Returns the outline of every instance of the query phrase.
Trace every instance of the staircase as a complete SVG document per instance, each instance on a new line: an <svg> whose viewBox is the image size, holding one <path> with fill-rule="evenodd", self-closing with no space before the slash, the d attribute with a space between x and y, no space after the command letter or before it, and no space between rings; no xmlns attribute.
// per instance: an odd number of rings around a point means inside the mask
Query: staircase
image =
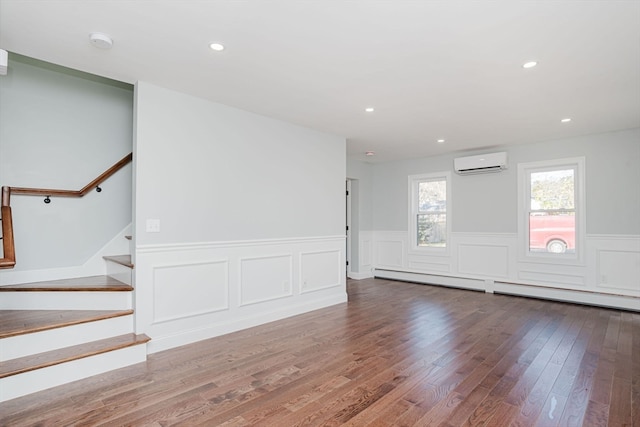
<svg viewBox="0 0 640 427"><path fill-rule="evenodd" d="M0 286L0 402L147 360L146 343L151 339L143 334L138 336L134 332L132 271L133 267L130 255L106 257L108 275L5 286Z"/></svg>
<svg viewBox="0 0 640 427"><path fill-rule="evenodd" d="M151 338L134 333L132 264L130 255L104 257L108 275L34 283L0 286L0 402L147 360L146 342ZM101 193L100 184L133 160L133 152L124 157L80 190L69 190L2 186L0 209L2 252L0 269L15 268L16 259L10 202L11 195L42 196L46 204L50 203L50 197L67 197L80 198L94 190Z"/></svg>

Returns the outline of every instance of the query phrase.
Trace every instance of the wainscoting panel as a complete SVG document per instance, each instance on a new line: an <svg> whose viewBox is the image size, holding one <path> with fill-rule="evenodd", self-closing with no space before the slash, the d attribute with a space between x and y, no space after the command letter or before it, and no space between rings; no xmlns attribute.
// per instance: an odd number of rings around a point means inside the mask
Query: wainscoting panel
<svg viewBox="0 0 640 427"><path fill-rule="evenodd" d="M584 274L559 273L546 271L532 270L525 270L521 268L518 272L518 279L524 283L535 283L560 287L566 286L573 287L586 287L586 279Z"/></svg>
<svg viewBox="0 0 640 427"><path fill-rule="evenodd" d="M383 266L387 268L401 268L404 266L405 240L403 239L395 239L393 240L379 240L375 242L376 262L376 266Z"/></svg>
<svg viewBox="0 0 640 427"><path fill-rule="evenodd" d="M411 254L408 258L409 258L408 264L409 268L421 271L430 272L447 273L451 272L451 266L449 258L436 257L432 257L416 255Z"/></svg>
<svg viewBox="0 0 640 427"><path fill-rule="evenodd" d="M370 232L367 238L362 238L360 242L360 266L365 267L370 267L372 263L372 259L371 255L372 249L372 242L370 236Z"/></svg>
<svg viewBox="0 0 640 427"><path fill-rule="evenodd" d="M205 314L228 309L229 304L228 299L228 260L215 261L186 264L155 266L153 270L153 323L157 323Z"/></svg>
<svg viewBox="0 0 640 427"><path fill-rule="evenodd" d="M373 233L368 230L360 230L358 240L358 262L356 268L356 264L350 265L349 278L359 280L372 277L373 253Z"/></svg>
<svg viewBox="0 0 640 427"><path fill-rule="evenodd" d="M302 293L339 286L341 281L340 278L343 274L343 263L341 262L340 251L335 250L331 251L326 251L302 253L300 256L301 275L300 282L301 288L300 292Z"/></svg>
<svg viewBox="0 0 640 427"><path fill-rule="evenodd" d="M586 235L586 256L583 262L572 264L564 260L555 261L551 257L543 262L528 262L518 258L518 235L514 233L477 233L457 232L451 233L448 251L439 256L409 252L408 232L390 231L373 231L374 275L380 277L481 290L488 292L500 292L624 308L640 311L640 236L600 235Z"/></svg>
<svg viewBox="0 0 640 427"><path fill-rule="evenodd" d="M598 250L598 269L597 278L599 278L599 287L615 289L622 289L636 292L640 291L640 280L634 283L624 280L628 277L635 277L640 278L640 252L622 251Z"/></svg>
<svg viewBox="0 0 640 427"><path fill-rule="evenodd" d="M640 296L640 252L633 251L597 250L597 257L598 260L596 278L598 283L597 287L615 290L623 290L630 291L635 295Z"/></svg>
<svg viewBox="0 0 640 427"><path fill-rule="evenodd" d="M146 349L151 353L280 319L346 301L345 236L318 237L228 242L212 242L138 246L135 253L135 333L145 333L151 337Z"/></svg>
<svg viewBox="0 0 640 427"><path fill-rule="evenodd" d="M240 260L240 306L254 303L267 301L292 295L292 267L293 269L292 254L281 255L253 258L244 258Z"/></svg>
<svg viewBox="0 0 640 427"><path fill-rule="evenodd" d="M497 278L507 278L509 270L508 266L509 256L509 247L505 245L458 244L458 272L465 274Z"/></svg>

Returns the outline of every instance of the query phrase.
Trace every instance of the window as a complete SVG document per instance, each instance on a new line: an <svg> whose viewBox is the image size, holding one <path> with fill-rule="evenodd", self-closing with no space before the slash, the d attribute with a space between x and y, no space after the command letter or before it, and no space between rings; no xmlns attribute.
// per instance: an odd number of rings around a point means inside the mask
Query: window
<svg viewBox="0 0 640 427"><path fill-rule="evenodd" d="M447 243L450 233L449 184L450 180L448 171L444 173L416 175L409 176L410 204L409 232L411 245L413 250L423 250L444 251L447 247Z"/></svg>
<svg viewBox="0 0 640 427"><path fill-rule="evenodd" d="M519 227L525 256L546 259L579 259L580 251L579 246L584 239L584 201L583 180L584 158L522 164L519 165L520 195L521 203Z"/></svg>

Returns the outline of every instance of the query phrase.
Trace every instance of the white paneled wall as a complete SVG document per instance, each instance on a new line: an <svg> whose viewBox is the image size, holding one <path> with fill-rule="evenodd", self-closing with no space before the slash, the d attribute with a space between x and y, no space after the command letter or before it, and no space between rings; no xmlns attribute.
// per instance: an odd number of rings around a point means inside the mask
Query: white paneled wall
<svg viewBox="0 0 640 427"><path fill-rule="evenodd" d="M373 232L360 230L358 242L353 242L352 244L358 244L358 270L356 271L352 268L349 274L350 278L358 280L368 278L373 276L372 272L373 268Z"/></svg>
<svg viewBox="0 0 640 427"><path fill-rule="evenodd" d="M293 265L292 254L284 254L259 257L244 258L240 259L239 306L263 302L286 297L292 295L292 283Z"/></svg>
<svg viewBox="0 0 640 427"><path fill-rule="evenodd" d="M360 266L363 267L360 271L365 271L372 266L372 245L373 233L370 231L361 231L360 234L359 248L360 248L359 254L360 258Z"/></svg>
<svg viewBox="0 0 640 427"><path fill-rule="evenodd" d="M593 235L588 239L587 244L588 286L596 289L600 292L618 293L640 297L640 238L629 238L617 236Z"/></svg>
<svg viewBox="0 0 640 427"><path fill-rule="evenodd" d="M441 255L421 254L408 251L408 233L395 231L377 231L373 233L374 267L375 275L379 277L395 278L481 290L489 292L498 291L509 293L619 307L640 311L640 236L623 236L587 235L587 260L582 264L525 261L517 257L517 235L506 233L452 233L449 250Z"/></svg>
<svg viewBox="0 0 640 427"><path fill-rule="evenodd" d="M139 246L136 251L136 306L136 331L150 335L149 351L154 352L200 340L346 301L345 260L345 236L331 236L327 237L167 245L151 245Z"/></svg>
<svg viewBox="0 0 640 427"><path fill-rule="evenodd" d="M159 264L152 266L153 278L153 323L158 324L178 319L208 314L227 309L229 305L228 290L228 260L205 260L198 262Z"/></svg>
<svg viewBox="0 0 640 427"><path fill-rule="evenodd" d="M345 263L343 262L340 250L331 250L327 251L305 252L300 253L300 292L303 293L340 286L343 281Z"/></svg>
<svg viewBox="0 0 640 427"><path fill-rule="evenodd" d="M375 243L376 265L382 268L400 268L404 267L406 258L405 251L406 246L404 240L396 237L398 236L389 236L385 239L376 240Z"/></svg>

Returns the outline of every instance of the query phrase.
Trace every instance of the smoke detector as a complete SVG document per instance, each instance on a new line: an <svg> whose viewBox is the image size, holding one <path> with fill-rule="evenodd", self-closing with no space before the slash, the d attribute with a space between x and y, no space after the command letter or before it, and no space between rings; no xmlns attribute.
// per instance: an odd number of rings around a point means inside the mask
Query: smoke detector
<svg viewBox="0 0 640 427"><path fill-rule="evenodd" d="M113 45L113 40L108 35L101 33L90 33L90 41L92 45L100 49L110 49Z"/></svg>

